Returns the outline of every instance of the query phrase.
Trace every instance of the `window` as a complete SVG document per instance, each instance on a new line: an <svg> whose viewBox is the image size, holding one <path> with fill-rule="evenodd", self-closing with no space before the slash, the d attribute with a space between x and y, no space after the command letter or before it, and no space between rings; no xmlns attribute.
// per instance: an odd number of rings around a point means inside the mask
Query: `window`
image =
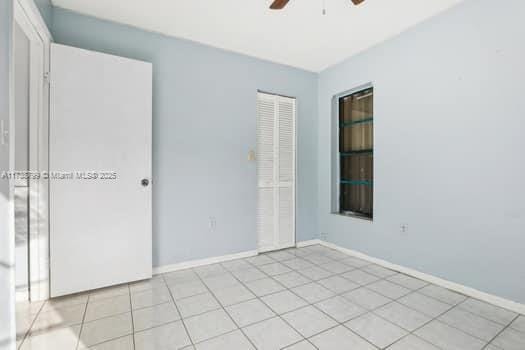
<svg viewBox="0 0 525 350"><path fill-rule="evenodd" d="M369 87L338 98L339 144L339 196L338 211L342 214L373 218L373 88Z"/></svg>

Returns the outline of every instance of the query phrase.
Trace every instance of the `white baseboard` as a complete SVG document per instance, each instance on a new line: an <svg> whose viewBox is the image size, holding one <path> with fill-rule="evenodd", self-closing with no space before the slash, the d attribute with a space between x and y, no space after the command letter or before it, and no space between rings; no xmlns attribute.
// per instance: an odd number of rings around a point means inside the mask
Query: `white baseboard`
<svg viewBox="0 0 525 350"><path fill-rule="evenodd" d="M324 242L318 239L312 239L314 240L310 240L298 242L296 243L296 247L299 248L305 247L313 245L323 244Z"/></svg>
<svg viewBox="0 0 525 350"><path fill-rule="evenodd" d="M170 265L166 265L153 268L153 275L154 275L186 269L200 266L218 263L232 260L250 257L254 256L258 254L257 250L248 251L239 253L221 256L189 261Z"/></svg>
<svg viewBox="0 0 525 350"><path fill-rule="evenodd" d="M261 253L257 250L251 250L253 251L248 251L234 254L201 259L183 262L175 264L153 267L153 275L177 271L190 268L211 264L223 262L255 256ZM307 241L297 242L296 246L299 248L313 245L317 245L322 243L320 239L316 239Z"/></svg>
<svg viewBox="0 0 525 350"><path fill-rule="evenodd" d="M384 260L372 257L360 252L338 246L332 243L318 240L320 242L312 244L319 244L376 264L405 274L459 293L518 313L525 314L525 305L500 297L490 294L453 282L437 277L409 268L394 264ZM305 241L309 243L313 241Z"/></svg>
<svg viewBox="0 0 525 350"><path fill-rule="evenodd" d="M156 275L171 272L177 271L190 268L217 263L224 262L232 260L245 258L255 256L263 252L259 252L258 250L251 250L253 251L248 251L234 254L201 259L183 262L175 264L153 267L153 275ZM296 246L299 248L308 246L321 244L322 242L317 239L307 241L297 242Z"/></svg>
<svg viewBox="0 0 525 350"><path fill-rule="evenodd" d="M227 255L207 258L183 262L175 264L153 267L153 275L177 271L190 268L217 263L224 262L232 260L245 258L255 256L261 253L257 250L248 251L229 255ZM308 246L321 244L321 240L316 239L312 240L299 242L295 245L298 247L304 247Z"/></svg>

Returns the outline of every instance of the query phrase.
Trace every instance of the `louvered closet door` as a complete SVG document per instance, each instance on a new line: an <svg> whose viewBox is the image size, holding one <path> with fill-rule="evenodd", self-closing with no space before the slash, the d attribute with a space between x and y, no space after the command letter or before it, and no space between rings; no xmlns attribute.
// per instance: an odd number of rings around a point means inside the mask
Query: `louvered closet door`
<svg viewBox="0 0 525 350"><path fill-rule="evenodd" d="M259 251L269 251L295 246L295 125L296 103L295 99L263 93L258 93L257 131L257 160L258 190L257 227L259 243Z"/></svg>

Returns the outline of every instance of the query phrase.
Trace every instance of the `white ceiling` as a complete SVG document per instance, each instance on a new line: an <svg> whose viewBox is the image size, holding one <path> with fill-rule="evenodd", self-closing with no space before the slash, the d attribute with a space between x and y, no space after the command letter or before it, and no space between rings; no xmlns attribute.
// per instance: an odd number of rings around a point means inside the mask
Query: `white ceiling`
<svg viewBox="0 0 525 350"><path fill-rule="evenodd" d="M322 15L323 0L291 0L285 10L273 11L267 8L273 0L52 0L54 5L92 16L130 25L144 29L186 39L276 62L316 72L324 69L395 35L420 22L462 1L463 0L368 0L360 6L353 6L350 0L324 0L327 12L325 16Z"/></svg>

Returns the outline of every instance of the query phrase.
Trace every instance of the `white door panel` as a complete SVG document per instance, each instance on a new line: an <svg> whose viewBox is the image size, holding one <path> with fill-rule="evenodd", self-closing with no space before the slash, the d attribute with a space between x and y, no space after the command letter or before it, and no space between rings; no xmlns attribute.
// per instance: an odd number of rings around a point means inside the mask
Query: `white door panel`
<svg viewBox="0 0 525 350"><path fill-rule="evenodd" d="M275 205L274 200L274 187L265 187L267 188L260 187L258 190L257 222L257 232L259 240L258 245L260 250L265 251L272 250L274 246L275 236L276 232L275 227L275 214L274 209Z"/></svg>
<svg viewBox="0 0 525 350"><path fill-rule="evenodd" d="M278 247L289 247L295 245L295 220L294 213L295 209L294 192L293 187L287 186L289 187L279 187L279 228Z"/></svg>
<svg viewBox="0 0 525 350"><path fill-rule="evenodd" d="M263 93L258 93L257 122L257 158L258 190L258 206L257 227L259 243L259 251L269 251L295 246L295 144L296 140L295 133L296 103L295 99Z"/></svg>
<svg viewBox="0 0 525 350"><path fill-rule="evenodd" d="M257 118L257 165L258 183L261 188L266 186L273 187L274 175L274 150L275 145L274 138L275 105L273 98L267 98L266 95L259 95L257 109L258 113Z"/></svg>
<svg viewBox="0 0 525 350"><path fill-rule="evenodd" d="M52 44L51 52L50 172L73 172L73 179L50 179L50 242L51 296L58 296L151 277L152 271L152 228L151 185L141 186L141 179L151 180L152 65L148 63L61 45ZM106 179L79 179L76 172L100 175L104 171L110 178ZM111 179L111 171L116 174L116 179Z"/></svg>

